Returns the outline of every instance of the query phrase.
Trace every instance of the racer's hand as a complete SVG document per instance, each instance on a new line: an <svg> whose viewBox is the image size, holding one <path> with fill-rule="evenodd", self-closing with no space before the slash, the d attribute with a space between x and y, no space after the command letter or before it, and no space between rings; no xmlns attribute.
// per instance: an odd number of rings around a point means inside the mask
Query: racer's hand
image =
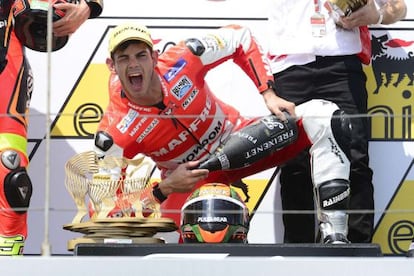
<svg viewBox="0 0 414 276"><path fill-rule="evenodd" d="M199 161L189 161L191 162L181 164L170 174L164 179L159 183L159 187L163 195L167 196L174 192L183 193L192 191L195 185L200 181L205 179L208 175L209 171L206 169L194 169L194 167L198 167Z"/></svg>
<svg viewBox="0 0 414 276"><path fill-rule="evenodd" d="M295 110L295 104L282 98L277 96L275 92L271 89L268 89L262 93L262 95L265 101L265 103L270 112L277 116L280 120L284 121L287 119L283 112L284 111L285 111L291 115L291 117L296 117Z"/></svg>
<svg viewBox="0 0 414 276"><path fill-rule="evenodd" d="M351 29L356 27L368 25L375 24L378 22L380 15L376 7L375 2L374 0L368 0L367 4L356 11L352 12L349 16L345 16L340 18L338 24L339 25L345 29Z"/></svg>
<svg viewBox="0 0 414 276"><path fill-rule="evenodd" d="M53 23L53 33L57 36L65 36L73 34L90 16L90 9L85 0L80 0L79 4L71 3L57 3L53 5L54 8L62 10L65 12L65 15L59 20Z"/></svg>

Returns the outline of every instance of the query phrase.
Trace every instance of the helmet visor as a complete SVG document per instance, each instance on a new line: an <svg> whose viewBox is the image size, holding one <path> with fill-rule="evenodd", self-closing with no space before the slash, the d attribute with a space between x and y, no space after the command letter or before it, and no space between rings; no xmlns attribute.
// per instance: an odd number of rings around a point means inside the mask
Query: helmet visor
<svg viewBox="0 0 414 276"><path fill-rule="evenodd" d="M198 225L203 229L211 232L223 230L228 225L240 225L248 227L248 216L246 207L240 202L231 198L211 197L204 198L198 198L189 201L183 206L182 213L182 225Z"/></svg>

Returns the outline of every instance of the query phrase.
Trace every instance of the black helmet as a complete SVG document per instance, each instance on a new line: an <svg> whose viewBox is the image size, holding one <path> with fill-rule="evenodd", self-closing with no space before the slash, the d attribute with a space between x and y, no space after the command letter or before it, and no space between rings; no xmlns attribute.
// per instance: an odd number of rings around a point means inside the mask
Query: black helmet
<svg viewBox="0 0 414 276"><path fill-rule="evenodd" d="M47 16L49 1L47 0L18 0L14 2L13 11L15 19L14 27L16 35L23 45L33 50L43 52L47 52ZM58 50L65 46L70 36L57 37L52 34L52 51ZM64 11L53 8L52 20L54 22L60 19L65 15ZM52 5L60 2L75 3L79 0L53 0Z"/></svg>
<svg viewBox="0 0 414 276"><path fill-rule="evenodd" d="M247 243L247 236L249 228L249 215L248 208L234 189L227 185L216 183L210 183L202 186L190 195L181 210L181 233L184 243Z"/></svg>

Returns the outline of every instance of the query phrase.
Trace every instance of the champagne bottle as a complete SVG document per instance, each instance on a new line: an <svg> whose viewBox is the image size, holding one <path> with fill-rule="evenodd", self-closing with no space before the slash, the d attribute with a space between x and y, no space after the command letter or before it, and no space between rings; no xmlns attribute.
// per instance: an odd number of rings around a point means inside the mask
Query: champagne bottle
<svg viewBox="0 0 414 276"><path fill-rule="evenodd" d="M285 112L286 121L282 121L272 114L258 119L252 124L243 128L236 132L232 133L222 147L221 147L213 154L201 162L198 167L200 169L207 169L211 171L236 169L246 167L284 147L297 139L298 132L295 119Z"/></svg>

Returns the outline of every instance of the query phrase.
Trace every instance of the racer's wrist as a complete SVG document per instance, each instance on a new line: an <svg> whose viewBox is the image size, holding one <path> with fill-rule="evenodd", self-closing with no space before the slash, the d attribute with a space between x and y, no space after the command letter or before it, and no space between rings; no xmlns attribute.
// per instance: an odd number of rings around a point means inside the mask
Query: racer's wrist
<svg viewBox="0 0 414 276"><path fill-rule="evenodd" d="M153 185L153 195L155 190L155 195L153 196L158 196L160 200L165 200L170 194L174 192L172 184L171 186L170 183L171 182L168 178L164 179L160 182L159 183L155 182Z"/></svg>
<svg viewBox="0 0 414 276"><path fill-rule="evenodd" d="M269 89L266 90L261 93L263 97L267 97L267 95L271 94L269 95L275 94L275 91L274 90L269 88Z"/></svg>
<svg viewBox="0 0 414 276"><path fill-rule="evenodd" d="M161 203L167 199L168 195L165 195L162 191L160 186L159 184L161 183L154 183L154 185L152 187L152 194L156 200L160 203Z"/></svg>
<svg viewBox="0 0 414 276"><path fill-rule="evenodd" d="M269 88L269 89L263 92L262 91L262 96L265 102L269 102L276 98L278 98L278 97L275 91L274 90Z"/></svg>

